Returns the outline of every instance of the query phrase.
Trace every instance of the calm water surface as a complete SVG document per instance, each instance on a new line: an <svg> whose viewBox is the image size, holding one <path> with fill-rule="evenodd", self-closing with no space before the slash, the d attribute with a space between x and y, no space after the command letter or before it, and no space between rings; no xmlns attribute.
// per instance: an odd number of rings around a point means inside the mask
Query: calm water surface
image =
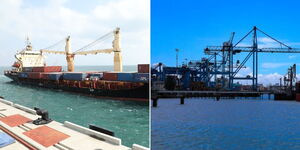
<svg viewBox="0 0 300 150"><path fill-rule="evenodd" d="M151 140L152 150L254 150L258 149L269 150L300 150L300 102L261 100L256 99L250 100L228 100L215 101L211 99L186 99L184 106L179 104L179 100L169 99L158 101L158 107L151 110L152 116Z"/></svg>
<svg viewBox="0 0 300 150"><path fill-rule="evenodd" d="M115 132L116 137L121 138L124 145L130 146L134 143L149 147L149 109L148 105L134 102L128 102L104 99L99 99L56 90L26 86L22 86L10 83L10 79L9 79L3 75L3 70L8 69L7 67L2 67L0 70L0 95L11 101L31 108L36 107L44 108L48 110L51 118L60 122L69 121L83 126L88 127L88 124L93 124L110 130ZM103 66L99 67L95 66L84 67L76 67L76 71L106 70L112 70L112 66ZM135 71L137 67L133 66L124 66L124 71Z"/></svg>

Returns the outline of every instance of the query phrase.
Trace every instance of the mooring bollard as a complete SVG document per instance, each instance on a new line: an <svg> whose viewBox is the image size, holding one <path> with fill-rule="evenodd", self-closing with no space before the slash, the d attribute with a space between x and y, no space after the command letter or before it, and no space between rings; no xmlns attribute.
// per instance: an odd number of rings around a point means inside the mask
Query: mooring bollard
<svg viewBox="0 0 300 150"><path fill-rule="evenodd" d="M153 102L152 106L155 107L157 107L157 103L158 99L157 98L152 100Z"/></svg>
<svg viewBox="0 0 300 150"><path fill-rule="evenodd" d="M180 100L180 104L184 104L184 97L181 97Z"/></svg>
<svg viewBox="0 0 300 150"><path fill-rule="evenodd" d="M218 97L217 95L216 100L219 101L220 99L219 95Z"/></svg>

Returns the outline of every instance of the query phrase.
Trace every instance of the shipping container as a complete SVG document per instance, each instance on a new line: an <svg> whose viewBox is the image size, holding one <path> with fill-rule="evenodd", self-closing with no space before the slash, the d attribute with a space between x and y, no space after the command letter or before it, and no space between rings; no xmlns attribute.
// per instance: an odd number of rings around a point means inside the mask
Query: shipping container
<svg viewBox="0 0 300 150"><path fill-rule="evenodd" d="M28 78L28 73L26 72L20 72L19 74L18 72L18 77L23 78Z"/></svg>
<svg viewBox="0 0 300 150"><path fill-rule="evenodd" d="M87 76L87 74L82 72L69 72L67 73L63 73L63 79L66 80L83 81L81 80L84 80Z"/></svg>
<svg viewBox="0 0 300 150"><path fill-rule="evenodd" d="M41 73L41 78L44 79L48 79L48 75L50 74L45 73Z"/></svg>
<svg viewBox="0 0 300 150"><path fill-rule="evenodd" d="M103 80L116 81L118 80L118 73L112 72L104 72L103 75Z"/></svg>
<svg viewBox="0 0 300 150"><path fill-rule="evenodd" d="M103 77L103 73L101 72L102 73L97 72L95 73L88 73L88 77L91 78L95 78L102 79Z"/></svg>
<svg viewBox="0 0 300 150"><path fill-rule="evenodd" d="M28 72L28 78L35 79L41 79L41 73L39 72Z"/></svg>
<svg viewBox="0 0 300 150"><path fill-rule="evenodd" d="M132 82L134 79L134 73L118 73L118 81L125 81Z"/></svg>
<svg viewBox="0 0 300 150"><path fill-rule="evenodd" d="M149 83L149 73L135 73L134 76L134 82L144 82Z"/></svg>
<svg viewBox="0 0 300 150"><path fill-rule="evenodd" d="M34 67L23 67L22 70L24 72L32 72L32 68Z"/></svg>
<svg viewBox="0 0 300 150"><path fill-rule="evenodd" d="M42 67L34 67L32 68L32 72L61 72L62 71L62 67L60 66L46 66Z"/></svg>
<svg viewBox="0 0 300 150"><path fill-rule="evenodd" d="M63 76L63 74L59 72L57 73L49 73L48 76L49 80L61 80Z"/></svg>
<svg viewBox="0 0 300 150"><path fill-rule="evenodd" d="M149 73L149 64L138 64L138 73Z"/></svg>

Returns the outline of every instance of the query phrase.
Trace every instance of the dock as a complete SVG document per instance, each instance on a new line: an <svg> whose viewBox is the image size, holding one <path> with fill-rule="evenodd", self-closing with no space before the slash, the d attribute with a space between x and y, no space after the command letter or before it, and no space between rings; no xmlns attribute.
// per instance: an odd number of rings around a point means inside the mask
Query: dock
<svg viewBox="0 0 300 150"><path fill-rule="evenodd" d="M6 146L1 148L1 150L19 150L21 149L38 150L97 150L148 150L150 149L136 144L134 144L130 147L124 146L119 138L106 134L87 128L78 125L67 121L60 123L55 121L51 121L50 123L42 125L36 125L31 122L37 119L40 117L35 110L11 102L0 98L0 132L5 133L14 139L15 139L15 142Z"/></svg>
<svg viewBox="0 0 300 150"><path fill-rule="evenodd" d="M185 100L185 98L189 98L206 97L213 97L217 99L215 100L219 100L222 97L234 98L235 97L259 97L264 94L268 94L270 98L270 94L273 94L269 92L265 92L245 91L174 91L163 90L159 91L152 91L152 95L151 97L152 101L152 105L153 107L157 107L159 98L160 99L167 98L179 98L180 100L180 104L184 104Z"/></svg>

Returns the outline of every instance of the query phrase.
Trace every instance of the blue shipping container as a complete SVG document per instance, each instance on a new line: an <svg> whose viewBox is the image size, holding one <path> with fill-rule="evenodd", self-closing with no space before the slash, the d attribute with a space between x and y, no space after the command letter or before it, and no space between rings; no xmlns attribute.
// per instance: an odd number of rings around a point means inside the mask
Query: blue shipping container
<svg viewBox="0 0 300 150"><path fill-rule="evenodd" d="M89 73L88 77L89 76L91 78L100 78L98 79L103 78L103 73Z"/></svg>
<svg viewBox="0 0 300 150"><path fill-rule="evenodd" d="M18 72L18 77L23 78L28 78L28 76L27 72L20 72L19 74Z"/></svg>
<svg viewBox="0 0 300 150"><path fill-rule="evenodd" d="M51 80L58 80L62 79L62 73L50 73L52 74L48 74L48 78Z"/></svg>
<svg viewBox="0 0 300 150"><path fill-rule="evenodd" d="M118 73L118 81L129 81L130 82L134 81L134 73Z"/></svg>
<svg viewBox="0 0 300 150"><path fill-rule="evenodd" d="M135 73L134 76L134 82L145 82L149 83L149 73Z"/></svg>
<svg viewBox="0 0 300 150"><path fill-rule="evenodd" d="M63 75L63 79L66 80L71 80L80 81L84 80L87 76L87 74L85 73L79 73L71 72L73 73L69 72L71 73L64 73Z"/></svg>

